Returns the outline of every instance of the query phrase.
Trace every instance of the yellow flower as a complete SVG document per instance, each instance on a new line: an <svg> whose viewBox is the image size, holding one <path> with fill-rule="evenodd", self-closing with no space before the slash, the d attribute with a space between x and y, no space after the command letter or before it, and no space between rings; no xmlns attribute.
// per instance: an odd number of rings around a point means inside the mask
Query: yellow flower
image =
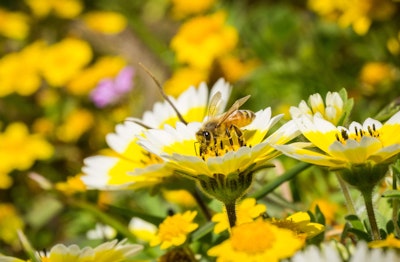
<svg viewBox="0 0 400 262"><path fill-rule="evenodd" d="M126 18L122 15L118 13L114 12L106 11L93 11L87 13L83 16L83 20L87 27L94 31L106 34L117 34L121 32L126 28L127 24Z"/></svg>
<svg viewBox="0 0 400 262"><path fill-rule="evenodd" d="M256 204L256 200L253 198L245 198L238 204L236 210L237 220L236 225L240 225L245 223L252 222L255 218L260 217L260 215L266 211L266 206L261 204ZM217 223L214 228L214 232L217 234L229 228L229 223L225 207L223 212L215 214L212 218L212 221Z"/></svg>
<svg viewBox="0 0 400 262"><path fill-rule="evenodd" d="M65 38L60 42L53 45L44 50L40 65L43 76L50 85L57 87L63 86L80 72L80 70L90 62L92 58L92 51L90 45L86 42L82 40L71 38Z"/></svg>
<svg viewBox="0 0 400 262"><path fill-rule="evenodd" d="M38 65L41 60L42 52L44 46L44 42L36 42L22 49L20 52L10 53L1 58L0 63L0 97L8 95L14 92L16 92L21 95L27 96L32 94L37 91L41 84L41 79L39 73L39 69Z"/></svg>
<svg viewBox="0 0 400 262"><path fill-rule="evenodd" d="M69 114L62 125L58 127L57 132L57 136L61 141L68 142L73 142L79 139L82 135L84 133L89 130L89 128L93 126L94 122L94 118L90 111L83 109L75 109Z"/></svg>
<svg viewBox="0 0 400 262"><path fill-rule="evenodd" d="M2 176L15 169L21 170L25 170L31 167L36 159L46 159L52 156L53 152L53 147L38 134L34 134L30 135L26 126L22 123L15 122L8 126L4 133L0 133L0 160L0 171Z"/></svg>
<svg viewBox="0 0 400 262"><path fill-rule="evenodd" d="M116 56L105 56L98 59L95 64L89 67L82 70L67 84L66 88L71 94L76 95L86 95L104 78L110 78L115 77L126 64L126 61L122 57Z"/></svg>
<svg viewBox="0 0 400 262"><path fill-rule="evenodd" d="M172 6L172 15L177 19L181 19L187 16L201 13L210 9L215 2L215 0L195 0L191 1L179 0L171 0Z"/></svg>
<svg viewBox="0 0 400 262"><path fill-rule="evenodd" d="M395 55L399 55L400 53L400 30L397 34L397 36L393 36L388 39L387 42L387 48L391 54Z"/></svg>
<svg viewBox="0 0 400 262"><path fill-rule="evenodd" d="M198 224L192 222L197 214L197 211L187 211L182 214L180 213L167 217L160 225L156 236L150 243L151 246L156 246L161 244L160 249L166 249L173 246L179 246L183 244L186 240L188 234L198 228Z"/></svg>
<svg viewBox="0 0 400 262"><path fill-rule="evenodd" d="M369 96L373 95L378 92L383 93L388 90L392 81L396 79L397 72L395 68L391 65L386 63L380 62L369 62L364 65L361 70L359 78L362 83L361 89L364 95L369 95Z"/></svg>
<svg viewBox="0 0 400 262"><path fill-rule="evenodd" d="M166 201L180 205L188 208L191 207L195 207L196 205L196 201L192 195L186 190L180 189L182 190L163 190L162 194Z"/></svg>
<svg viewBox="0 0 400 262"><path fill-rule="evenodd" d="M311 238L319 234L325 230L324 225L318 223L314 223L310 222L310 215L306 212L297 212L284 219L278 219L272 218L271 223L281 228L285 228L290 230L294 232L298 237L303 238Z"/></svg>
<svg viewBox="0 0 400 262"><path fill-rule="evenodd" d="M164 89L167 94L177 97L182 93L189 87L192 85L197 85L206 80L207 80L207 72L204 70L188 67L184 67L176 70L173 74L164 84Z"/></svg>
<svg viewBox="0 0 400 262"><path fill-rule="evenodd" d="M80 14L83 8L81 1L77 0L25 0L26 4L30 7L35 16L41 18L47 16L52 12L53 12L58 16L62 18L70 19L74 18Z"/></svg>
<svg viewBox="0 0 400 262"><path fill-rule="evenodd" d="M220 244L211 248L208 252L208 255L217 257L217 262L240 262L244 261L261 262L267 261L272 262L277 262L281 259L290 257L291 256L304 245L304 241L299 238L290 230L280 228L260 219L253 222L243 224L233 227L231 237L227 240Z"/></svg>
<svg viewBox="0 0 400 262"><path fill-rule="evenodd" d="M337 216L339 209L339 205L335 203L331 202L328 199L322 198L313 201L311 204L310 210L314 210L317 205L323 214L324 216L326 225L333 225L331 224L335 222L335 217Z"/></svg>
<svg viewBox="0 0 400 262"><path fill-rule="evenodd" d="M84 192L86 191L86 187L82 181L81 178L82 175L80 174L75 176L69 177L68 176L67 181L63 182L59 182L55 184L55 188L59 191L60 191L67 195L72 195L78 192Z"/></svg>
<svg viewBox="0 0 400 262"><path fill-rule="evenodd" d="M364 65L361 70L360 75L360 80L365 83L367 84L374 85L378 84L388 79L393 79L394 75L393 69L389 64L380 62L369 62Z"/></svg>
<svg viewBox="0 0 400 262"><path fill-rule="evenodd" d="M378 1L372 0L309 0L308 2L309 8L328 19L335 21L342 27L352 26L354 31L359 35L363 35L367 33L373 20L385 20L390 18L394 14L396 7L390 0L382 0Z"/></svg>
<svg viewBox="0 0 400 262"><path fill-rule="evenodd" d="M171 48L176 52L177 60L181 63L186 63L190 66L201 69L210 69L212 64L215 59L230 52L230 51L234 49L238 41L238 34L235 28L225 24L225 14L222 12L218 12L211 15L198 17L189 20L182 25L178 32L173 38L171 42Z"/></svg>
<svg viewBox="0 0 400 262"><path fill-rule="evenodd" d="M19 12L10 12L0 8L0 35L2 35L9 38L16 39L20 40L25 39L29 31L28 17L24 14Z"/></svg>
<svg viewBox="0 0 400 262"><path fill-rule="evenodd" d="M218 62L224 76L229 82L233 83L238 81L244 77L245 77L250 73L259 65L259 61L256 60L242 61L239 58L232 55L227 55L218 59Z"/></svg>
<svg viewBox="0 0 400 262"><path fill-rule="evenodd" d="M368 246L372 248L393 248L400 249L400 241L399 239L395 237L393 233L392 233L388 235L386 239L382 240L378 240L372 241L368 243Z"/></svg>
<svg viewBox="0 0 400 262"><path fill-rule="evenodd" d="M15 245L19 242L18 239L17 232L18 230L22 230L24 227L24 222L18 214L16 209L12 206L14 205L2 203L4 204L0 204L0 239L6 243L11 245Z"/></svg>
<svg viewBox="0 0 400 262"><path fill-rule="evenodd" d="M157 232L157 227L150 223L137 217L135 217L130 220L128 228L138 239L146 242L150 242L155 236Z"/></svg>

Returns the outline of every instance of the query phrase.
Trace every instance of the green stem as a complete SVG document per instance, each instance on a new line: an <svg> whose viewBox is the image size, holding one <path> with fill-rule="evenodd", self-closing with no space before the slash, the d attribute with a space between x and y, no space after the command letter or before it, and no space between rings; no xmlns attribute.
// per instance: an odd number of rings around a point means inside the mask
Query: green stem
<svg viewBox="0 0 400 262"><path fill-rule="evenodd" d="M380 240L381 238L380 234L375 215L372 198L372 187L371 189L367 189L361 190L364 200L369 221L371 229L372 235L372 239L375 240Z"/></svg>
<svg viewBox="0 0 400 262"><path fill-rule="evenodd" d="M195 189L190 191L195 200L199 207L202 212L208 221L211 221L211 217L212 217L208 208L206 204L205 204L200 192L199 192L197 188L193 188Z"/></svg>
<svg viewBox="0 0 400 262"><path fill-rule="evenodd" d="M344 195L349 214L356 214L356 213L353 202L348 185L338 173L336 173L336 176L338 180L340 186Z"/></svg>
<svg viewBox="0 0 400 262"><path fill-rule="evenodd" d="M400 237L400 229L398 223L399 202L399 198L393 198L392 201L392 208L393 206L392 213L392 219L394 226L396 237ZM393 170L393 183L392 181L393 190L397 190L397 171L394 167Z"/></svg>
<svg viewBox="0 0 400 262"><path fill-rule="evenodd" d="M302 162L297 165L283 174L279 176L274 180L267 184L259 190L250 196L257 199L261 199L262 198L274 190L282 184L290 180L304 170L311 166L311 164Z"/></svg>
<svg viewBox="0 0 400 262"><path fill-rule="evenodd" d="M232 203L224 203L226 209L229 222L230 228L233 228L235 226L237 218L236 213L236 203L234 202Z"/></svg>

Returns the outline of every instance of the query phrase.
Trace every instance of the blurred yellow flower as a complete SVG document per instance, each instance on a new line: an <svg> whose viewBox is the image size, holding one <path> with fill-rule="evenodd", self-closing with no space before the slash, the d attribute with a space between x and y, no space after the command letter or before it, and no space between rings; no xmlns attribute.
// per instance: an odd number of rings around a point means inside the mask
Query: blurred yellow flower
<svg viewBox="0 0 400 262"><path fill-rule="evenodd" d="M276 219L274 217L271 221L272 224L277 226L281 228L285 228L290 230L294 232L298 237L303 238L311 238L319 234L325 230L324 225L318 223L314 223L310 222L310 215L306 212L297 212L284 219Z"/></svg>
<svg viewBox="0 0 400 262"><path fill-rule="evenodd" d="M362 84L361 89L364 95L372 95L378 92L384 92L391 86L384 86L396 78L396 71L394 67L387 63L381 62L369 62L364 65L361 70L359 78Z"/></svg>
<svg viewBox="0 0 400 262"><path fill-rule="evenodd" d="M181 0L171 0L172 8L172 16L177 19L181 19L186 17L190 15L193 15L201 13L211 8L215 2L215 0L195 0L191 1Z"/></svg>
<svg viewBox="0 0 400 262"><path fill-rule="evenodd" d="M20 230L24 228L24 221L21 219L13 205L2 203L4 204L0 204L0 239L6 243L12 245L16 244L20 241L18 241L17 230Z"/></svg>
<svg viewBox="0 0 400 262"><path fill-rule="evenodd" d="M162 249L166 249L173 246L179 246L183 244L186 240L188 234L198 228L198 224L192 222L197 214L197 211L187 211L183 214L179 213L167 217L159 226L157 234L150 243L150 246L154 246L161 245L160 248Z"/></svg>
<svg viewBox="0 0 400 262"><path fill-rule="evenodd" d="M55 184L55 188L59 191L63 192L66 195L72 195L79 192L83 192L86 191L86 187L82 180L79 178L83 175L82 174L78 174L78 175L70 177L67 178L67 181L63 182L59 182Z"/></svg>
<svg viewBox="0 0 400 262"><path fill-rule="evenodd" d="M83 6L80 0L25 0L26 4L30 7L34 15L40 18L47 16L52 12L59 17L64 18L70 19L74 18L80 14L83 8Z"/></svg>
<svg viewBox="0 0 400 262"><path fill-rule="evenodd" d="M226 14L223 12L219 12L206 16L196 17L185 22L171 41L171 48L175 51L178 63L186 63L190 66L201 69L210 69L214 60L219 57L228 53L236 47L238 40L238 34L235 28L226 24Z"/></svg>
<svg viewBox="0 0 400 262"><path fill-rule="evenodd" d="M86 95L94 88L95 88L99 81L104 78L108 78L115 77L126 64L127 63L122 57L116 56L105 56L98 59L95 64L89 67L82 70L68 83L66 87L69 92L74 95Z"/></svg>
<svg viewBox="0 0 400 262"><path fill-rule="evenodd" d="M52 134L55 128L55 123L51 120L49 118L43 117L35 120L32 126L32 130L35 132L40 134L44 136L48 136Z"/></svg>
<svg viewBox="0 0 400 262"><path fill-rule="evenodd" d="M241 201L237 206L236 211L237 218L236 225L240 225L245 223L252 222L256 218L261 216L266 210L266 206L261 204L256 204L256 199L252 198L246 198ZM212 218L212 221L217 223L214 228L214 232L217 234L226 230L230 228L228 218L226 213L226 209L224 208L223 212L215 214Z"/></svg>
<svg viewBox="0 0 400 262"><path fill-rule="evenodd" d="M170 95L177 97L192 85L197 85L206 80L208 76L207 75L207 71L189 67L184 67L175 71L171 77L165 82L164 87L165 92Z"/></svg>
<svg viewBox="0 0 400 262"><path fill-rule="evenodd" d="M399 55L400 53L400 32L399 30L397 37L390 37L387 41L387 49L389 50L391 54L395 55Z"/></svg>
<svg viewBox="0 0 400 262"><path fill-rule="evenodd" d="M182 189L180 190L163 190L162 193L165 199L170 203L174 203L188 208L197 206L196 205L196 201L194 198L187 190Z"/></svg>
<svg viewBox="0 0 400 262"><path fill-rule="evenodd" d="M80 72L84 66L85 66L92 60L92 51L90 45L86 42L82 40L71 38L66 38L61 41L51 46L44 50L40 65L43 76L50 85L57 87L63 86Z"/></svg>
<svg viewBox="0 0 400 262"><path fill-rule="evenodd" d="M52 156L53 152L53 147L38 134L29 134L28 129L25 124L16 122L9 125L3 133L0 133L0 177L15 169L21 170L25 170L31 167L36 160L46 159ZM0 187L7 188L7 184L6 186L0 184Z"/></svg>
<svg viewBox="0 0 400 262"><path fill-rule="evenodd" d="M89 128L93 126L94 122L94 118L90 111L83 109L75 109L66 117L65 121L62 125L58 127L57 132L57 136L59 140L66 142L74 142L80 138Z"/></svg>
<svg viewBox="0 0 400 262"><path fill-rule="evenodd" d="M8 95L14 92L16 92L21 95L27 96L37 91L41 84L41 80L38 69L38 66L44 46L44 42L35 42L19 52L9 53L0 59L0 97Z"/></svg>
<svg viewBox="0 0 400 262"><path fill-rule="evenodd" d="M326 198L320 198L315 200L311 203L310 210L314 210L317 205L323 214L325 218L325 224L328 225L332 225L332 223L336 220L334 220L339 210L339 206L337 203L331 202Z"/></svg>
<svg viewBox="0 0 400 262"><path fill-rule="evenodd" d="M375 85L394 78L394 70L389 64L381 62L369 62L364 65L361 70L360 75L360 80L365 83L371 85Z"/></svg>
<svg viewBox="0 0 400 262"><path fill-rule="evenodd" d="M309 0L308 2L309 8L327 19L335 21L342 27L352 26L354 31L359 35L363 35L367 33L371 25L373 20L385 20L390 18L396 11L396 6L392 1L388 0Z"/></svg>
<svg viewBox="0 0 400 262"><path fill-rule="evenodd" d="M242 61L237 57L232 55L226 55L217 60L221 68L224 77L227 81L232 83L236 82L246 76L251 72L258 66L259 62L259 61L256 60Z"/></svg>
<svg viewBox="0 0 400 262"><path fill-rule="evenodd" d="M20 40L25 39L29 31L28 17L24 14L20 12L10 12L4 9L0 8L0 35L2 35L9 38L16 39Z"/></svg>
<svg viewBox="0 0 400 262"><path fill-rule="evenodd" d="M117 34L121 32L126 28L127 24L127 20L123 15L116 12L106 11L94 11L86 13L83 17L83 20L87 27L94 31L106 34Z"/></svg>
<svg viewBox="0 0 400 262"><path fill-rule="evenodd" d="M382 240L377 240L369 242L368 245L371 248L395 248L400 249L400 239L396 238L393 233L392 233L388 235L386 239Z"/></svg>

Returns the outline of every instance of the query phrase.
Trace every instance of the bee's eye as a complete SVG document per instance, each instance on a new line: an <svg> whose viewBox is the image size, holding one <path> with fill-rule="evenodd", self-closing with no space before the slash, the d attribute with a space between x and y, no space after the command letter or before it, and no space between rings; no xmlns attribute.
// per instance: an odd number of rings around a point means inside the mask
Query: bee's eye
<svg viewBox="0 0 400 262"><path fill-rule="evenodd" d="M203 131L203 136L207 141L211 140L211 136L210 132L206 131Z"/></svg>

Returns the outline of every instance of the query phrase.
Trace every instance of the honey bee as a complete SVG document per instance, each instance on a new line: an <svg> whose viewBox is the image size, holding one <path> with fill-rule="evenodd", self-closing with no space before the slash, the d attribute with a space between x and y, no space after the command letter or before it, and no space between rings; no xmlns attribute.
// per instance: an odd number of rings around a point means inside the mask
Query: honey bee
<svg viewBox="0 0 400 262"><path fill-rule="evenodd" d="M220 150L224 150L226 145L233 147L235 143L234 139L236 139L237 144L240 146L244 146L243 134L240 128L245 126L251 123L255 117L255 113L249 110L239 110L240 107L249 99L250 95L237 100L226 112L220 115L216 116L218 111L218 107L221 103L221 93L217 92L211 99L208 109L208 119L196 133L196 138L199 144L199 155L204 158L205 154L216 156L220 155Z"/></svg>

